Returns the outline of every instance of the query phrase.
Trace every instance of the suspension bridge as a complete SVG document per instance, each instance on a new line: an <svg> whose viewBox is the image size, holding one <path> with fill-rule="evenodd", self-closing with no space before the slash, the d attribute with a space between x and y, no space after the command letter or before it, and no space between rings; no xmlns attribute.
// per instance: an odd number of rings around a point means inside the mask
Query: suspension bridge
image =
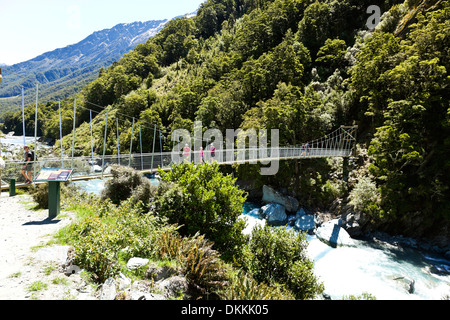
<svg viewBox="0 0 450 320"><path fill-rule="evenodd" d="M250 163L260 163L264 164L274 161L298 159L308 159L332 157L352 157L355 147L357 126L342 126L331 133L318 139L295 146L273 146L269 147L221 149L217 147L213 155L207 146L203 152L203 157L200 163L209 163L216 162L220 165L228 165ZM107 155L69 156L39 158L36 162L32 160L34 176L43 168L60 168L73 169L71 180L75 181L103 178L111 176L111 165L118 165L127 166L145 173L153 174L160 170L170 170L174 163L174 155L188 162L193 162L201 153L197 150L186 153L182 150L178 152L163 152L162 147L160 152ZM2 171L2 189L9 189L8 181L15 178L18 182L15 187L26 186L21 180L25 180L22 175L23 160L7 160ZM153 151L155 147L155 138L152 147Z"/></svg>

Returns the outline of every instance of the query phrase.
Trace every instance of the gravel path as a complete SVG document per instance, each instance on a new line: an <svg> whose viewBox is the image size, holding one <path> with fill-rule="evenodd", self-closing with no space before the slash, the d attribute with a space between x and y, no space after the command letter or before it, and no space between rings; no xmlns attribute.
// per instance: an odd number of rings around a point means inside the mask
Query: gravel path
<svg viewBox="0 0 450 320"><path fill-rule="evenodd" d="M86 283L79 274L66 276L60 264L65 263L68 246L52 246L47 243L57 231L71 222L75 215L74 213L61 211L60 215L53 220L48 219L48 210L32 210L36 205L30 195L18 195L10 198L8 193L4 192L0 194L0 300L25 300L29 299L58 300L64 299L77 300L95 299L94 294L95 290Z"/></svg>

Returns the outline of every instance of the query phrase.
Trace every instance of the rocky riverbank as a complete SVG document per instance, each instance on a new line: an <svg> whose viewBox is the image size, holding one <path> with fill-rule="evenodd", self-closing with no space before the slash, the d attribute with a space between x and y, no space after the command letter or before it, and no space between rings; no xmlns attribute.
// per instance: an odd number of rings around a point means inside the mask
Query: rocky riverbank
<svg viewBox="0 0 450 320"><path fill-rule="evenodd" d="M366 240L384 242L396 246L402 246L442 255L446 259L450 260L450 245L438 246L437 244L425 239L416 239L399 235L391 235L377 230L367 231L363 228L368 222L366 217L362 214L354 211L352 206L348 205L342 205L342 201L336 201L328 212L313 211L302 207L294 197L282 193L269 186L264 185L262 189L261 200L264 205L259 208L253 209L252 215L257 215L266 220L268 224L274 226L287 225L293 227L297 230L304 231L310 234L314 234L323 241L332 246L342 245L347 246L352 246L352 238Z"/></svg>

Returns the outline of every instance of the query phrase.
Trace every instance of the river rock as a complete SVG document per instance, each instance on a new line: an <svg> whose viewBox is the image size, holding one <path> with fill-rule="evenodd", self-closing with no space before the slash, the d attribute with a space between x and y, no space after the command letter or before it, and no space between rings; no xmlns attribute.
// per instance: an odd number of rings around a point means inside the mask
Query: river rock
<svg viewBox="0 0 450 320"><path fill-rule="evenodd" d="M117 294L116 285L115 279L111 277L112 278L108 278L103 284L101 288L100 297L99 295L99 300L115 300L116 294Z"/></svg>
<svg viewBox="0 0 450 320"><path fill-rule="evenodd" d="M266 203L275 203L283 205L287 211L291 212L295 212L298 208L299 204L298 200L290 196L283 195L279 192L272 188L264 184L263 189L263 194L262 201Z"/></svg>
<svg viewBox="0 0 450 320"><path fill-rule="evenodd" d="M295 225L296 229L310 233L314 230L315 226L314 217L313 215L305 215L298 217L295 222Z"/></svg>
<svg viewBox="0 0 450 320"><path fill-rule="evenodd" d="M255 208L253 209L246 214L253 217L257 217L260 218L262 214L262 212L261 208Z"/></svg>
<svg viewBox="0 0 450 320"><path fill-rule="evenodd" d="M302 208L300 208L296 213L296 217L297 219L301 217L306 215L306 213L304 209Z"/></svg>
<svg viewBox="0 0 450 320"><path fill-rule="evenodd" d="M276 203L269 203L261 208L263 217L266 219L268 224L277 226L281 225L285 225L287 222L287 214L286 214L284 206L280 204Z"/></svg>
<svg viewBox="0 0 450 320"><path fill-rule="evenodd" d="M102 172L102 167L98 165L93 165L91 169L92 172Z"/></svg>
<svg viewBox="0 0 450 320"><path fill-rule="evenodd" d="M130 269L137 269L148 264L149 260L149 259L134 257L130 259L129 259L127 263L127 268Z"/></svg>
<svg viewBox="0 0 450 320"><path fill-rule="evenodd" d="M410 294L413 294L415 291L415 280L410 278L406 276L394 276L396 275L390 277L395 281L398 286L406 291Z"/></svg>
<svg viewBox="0 0 450 320"><path fill-rule="evenodd" d="M173 276L171 277L166 279L158 282L157 284L162 291L164 292L164 296L167 298L176 298L181 295L185 293L188 289L188 283L186 278L181 276Z"/></svg>
<svg viewBox="0 0 450 320"><path fill-rule="evenodd" d="M356 237L361 235L363 232L363 226L367 223L368 219L363 214L359 212L355 212L351 210L348 210L343 212L341 216L341 220L343 221L342 227L348 232L350 236ZM350 209L352 209L352 206L350 206Z"/></svg>
<svg viewBox="0 0 450 320"><path fill-rule="evenodd" d="M354 242L351 238L349 234L341 226L343 221L339 219L334 219L322 224L319 228L317 228L315 233L318 238L329 245L333 247L342 246L355 246Z"/></svg>

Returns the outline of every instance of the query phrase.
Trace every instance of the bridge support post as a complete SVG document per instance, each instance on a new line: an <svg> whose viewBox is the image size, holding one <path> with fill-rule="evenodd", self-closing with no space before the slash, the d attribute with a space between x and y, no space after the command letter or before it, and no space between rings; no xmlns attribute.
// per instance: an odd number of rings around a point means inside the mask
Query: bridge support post
<svg viewBox="0 0 450 320"><path fill-rule="evenodd" d="M10 179L9 193L10 197L15 196L16 194L15 179Z"/></svg>
<svg viewBox="0 0 450 320"><path fill-rule="evenodd" d="M48 190L48 197L49 217L50 219L55 218L60 212L60 182L56 181L49 181Z"/></svg>

